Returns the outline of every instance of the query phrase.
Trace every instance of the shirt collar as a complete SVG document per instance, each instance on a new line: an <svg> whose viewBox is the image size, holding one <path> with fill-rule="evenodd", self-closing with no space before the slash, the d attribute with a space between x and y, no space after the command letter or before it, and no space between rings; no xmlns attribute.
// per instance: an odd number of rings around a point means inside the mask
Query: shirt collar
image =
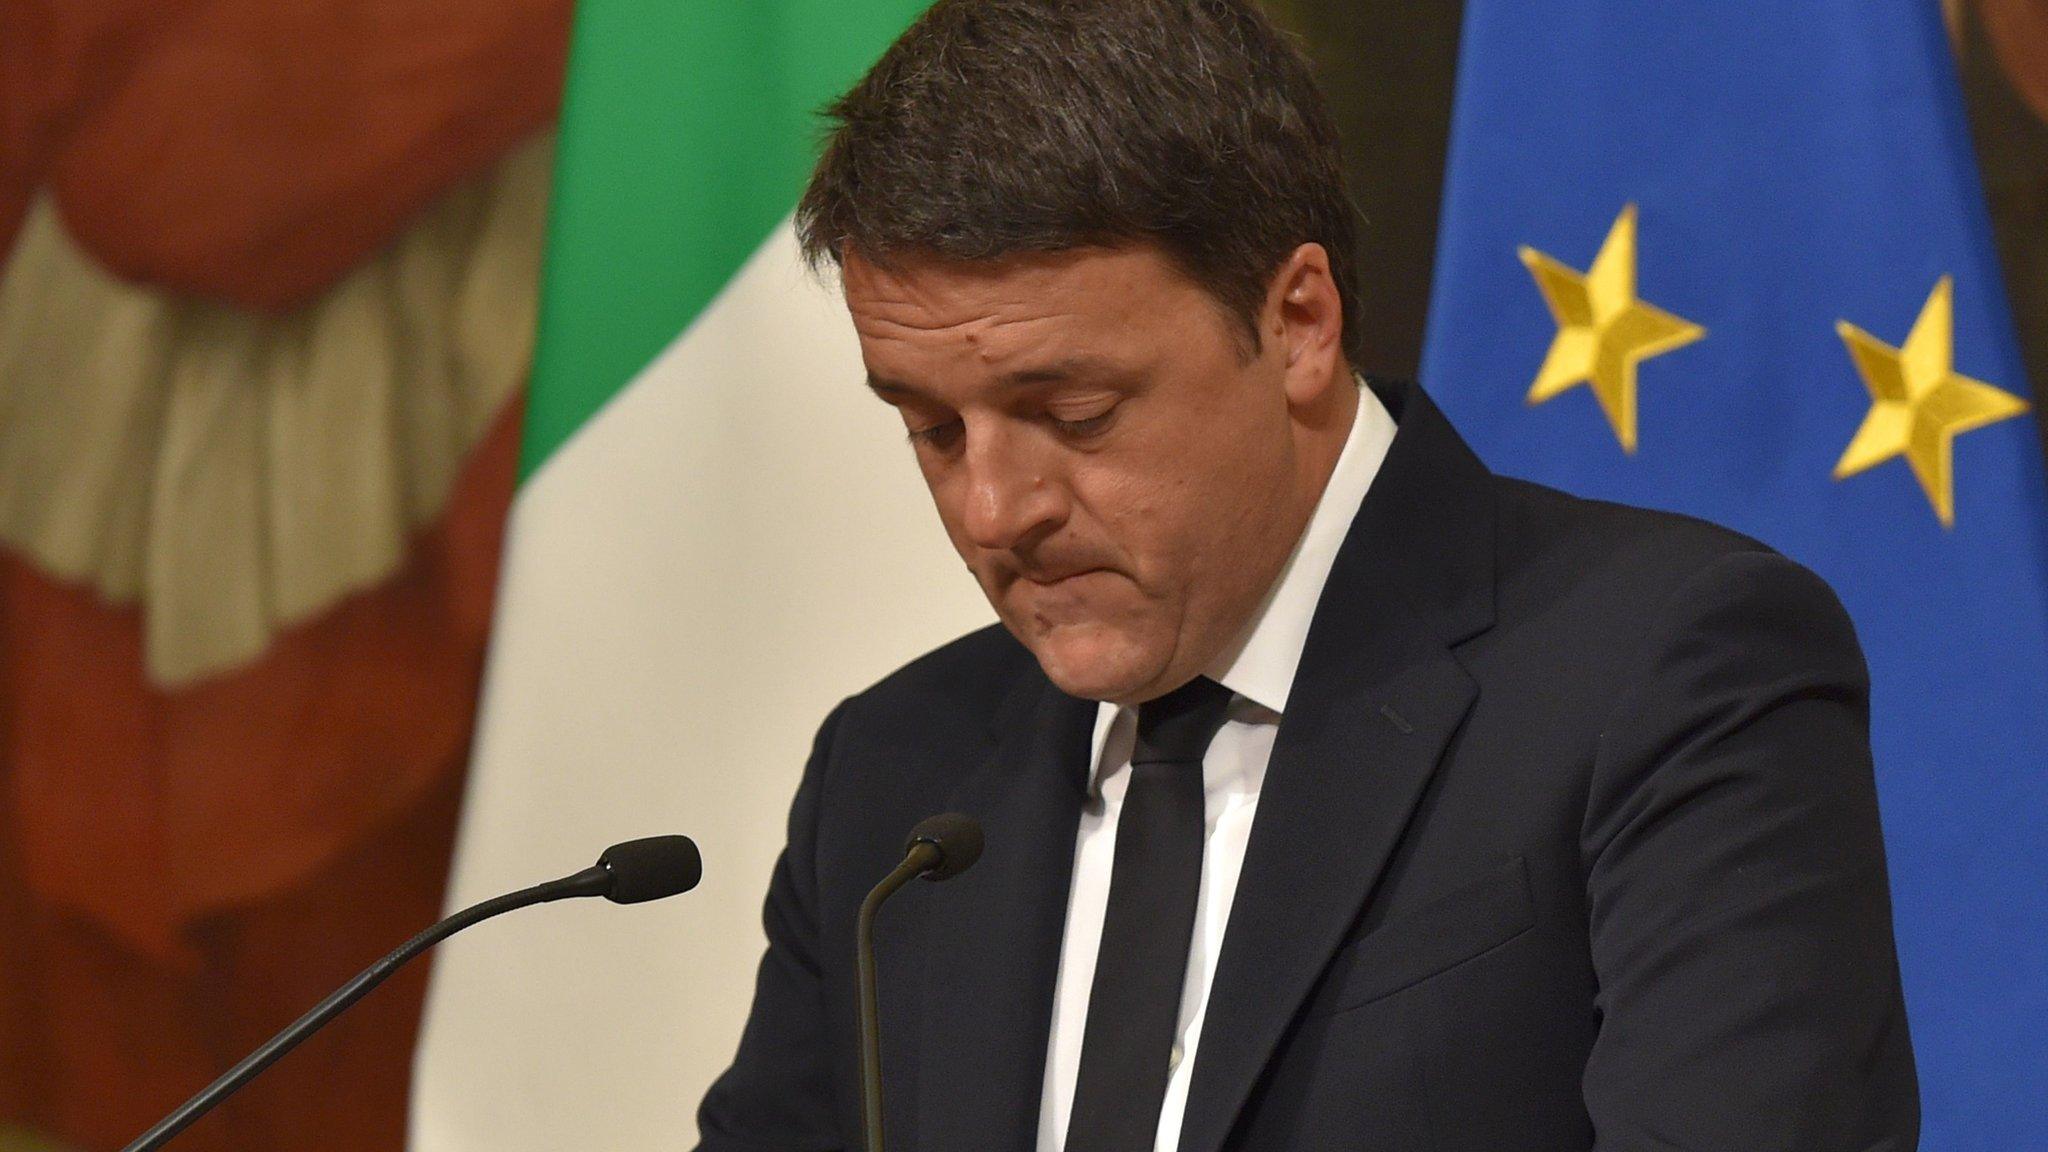
<svg viewBox="0 0 2048 1152"><path fill-rule="evenodd" d="M1359 406L1335 467L1291 556L1237 640L1203 673L1264 710L1284 714L1312 619L1335 558L1394 439L1397 424L1372 389L1358 382ZM1091 748L1091 781L1101 773L1104 746L1121 708L1105 701L1099 707Z"/></svg>

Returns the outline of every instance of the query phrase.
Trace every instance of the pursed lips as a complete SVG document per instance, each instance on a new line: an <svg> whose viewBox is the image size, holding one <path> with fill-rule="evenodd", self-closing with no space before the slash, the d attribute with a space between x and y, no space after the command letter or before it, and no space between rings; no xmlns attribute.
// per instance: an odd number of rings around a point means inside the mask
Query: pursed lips
<svg viewBox="0 0 2048 1152"><path fill-rule="evenodd" d="M1088 568L1053 576L1024 576L1012 585L1010 592L1020 607L1027 607L1033 614L1044 616L1047 621L1062 620L1072 623L1095 616L1107 606L1100 601L1108 589L1092 578L1114 575L1111 570L1104 568Z"/></svg>
<svg viewBox="0 0 2048 1152"><path fill-rule="evenodd" d="M1115 569L1100 564L1047 571L999 570L988 586L993 598L1011 601L1021 608L1027 602L1035 610L1064 608L1070 612L1095 597L1096 590L1090 588L1091 577L1116 575Z"/></svg>
<svg viewBox="0 0 2048 1152"><path fill-rule="evenodd" d="M1103 570L1104 569L1091 567L1054 575L1023 575L1022 579L1029 583L1040 587L1051 588L1070 580Z"/></svg>

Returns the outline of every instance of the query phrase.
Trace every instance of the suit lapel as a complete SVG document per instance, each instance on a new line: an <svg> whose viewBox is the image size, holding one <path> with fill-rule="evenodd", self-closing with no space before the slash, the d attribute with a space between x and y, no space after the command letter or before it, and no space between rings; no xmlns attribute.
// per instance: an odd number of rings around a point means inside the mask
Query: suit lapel
<svg viewBox="0 0 2048 1152"><path fill-rule="evenodd" d="M999 748L953 797L952 806L981 820L987 837L984 856L967 875L933 888L922 921L925 983L919 1062L918 1147L928 1152L986 1149L990 1152L1030 1152L1034 1139L1078 819L1085 793L1095 703L1066 696L1036 674L1012 694L998 714Z"/></svg>
<svg viewBox="0 0 2048 1152"><path fill-rule="evenodd" d="M1401 428L1333 567L1316 612L1267 773L1210 995L1179 1146L1182 1152L1218 1152L1289 1023L1368 901L1449 743L1476 697L1476 687L1450 649L1491 624L1493 515L1487 473L1419 390L1385 397Z"/></svg>
<svg viewBox="0 0 2048 1152"><path fill-rule="evenodd" d="M1274 749L1210 996L1181 1137L1180 1152L1216 1152L1288 1024L1355 920L1394 851L1444 747L1476 695L1471 679L1442 652L1417 660L1374 683L1316 702L1291 705Z"/></svg>

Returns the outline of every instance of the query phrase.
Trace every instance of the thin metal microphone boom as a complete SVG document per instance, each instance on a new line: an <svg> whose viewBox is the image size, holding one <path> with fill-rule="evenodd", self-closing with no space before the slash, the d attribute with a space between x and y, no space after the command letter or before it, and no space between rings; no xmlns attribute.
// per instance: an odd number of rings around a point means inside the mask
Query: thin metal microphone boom
<svg viewBox="0 0 2048 1152"><path fill-rule="evenodd" d="M857 959L863 1080L863 1112L866 1152L884 1152L876 971L873 941L873 920L882 903L911 880L931 868L940 854L935 845L917 842L906 855L905 860L870 892L860 907L857 923Z"/></svg>
<svg viewBox="0 0 2048 1152"><path fill-rule="evenodd" d="M405 963L444 939L475 924L513 910L560 899L603 895L617 902L637 902L689 890L702 874L694 843L676 835L629 842L609 848L597 864L572 875L487 900L457 912L422 931L332 993L126 1147L122 1152L153 1152L384 981Z"/></svg>
<svg viewBox="0 0 2048 1152"><path fill-rule="evenodd" d="M971 817L951 812L922 820L909 836L903 861L869 892L858 912L856 933L858 998L861 1050L864 1144L866 1152L885 1152L877 988L873 933L873 922L881 905L906 884L921 875L938 882L961 874L979 858L983 845L982 829Z"/></svg>

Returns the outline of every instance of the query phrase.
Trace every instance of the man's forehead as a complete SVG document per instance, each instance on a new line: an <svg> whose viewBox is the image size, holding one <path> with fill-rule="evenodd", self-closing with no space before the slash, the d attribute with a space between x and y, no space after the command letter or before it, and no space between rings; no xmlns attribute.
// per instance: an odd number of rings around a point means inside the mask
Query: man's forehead
<svg viewBox="0 0 2048 1152"><path fill-rule="evenodd" d="M1098 380L1128 372L1130 367L1116 357L1091 353L1056 353L1049 357L1018 356L1016 366L993 372L989 380L998 387L1022 389L1078 381ZM893 378L870 367L866 377L869 388L885 399L899 398L919 395L922 391L917 384Z"/></svg>
<svg viewBox="0 0 2048 1152"><path fill-rule="evenodd" d="M1122 372L1155 341L1143 334L1189 304L1179 296L1194 289L1176 275L1164 276L1152 253L1118 249L1086 249L975 262L927 259L872 262L850 255L845 264L844 292L875 390L886 398L897 393L888 384L919 385L936 371L967 371L988 384L1027 386Z"/></svg>

